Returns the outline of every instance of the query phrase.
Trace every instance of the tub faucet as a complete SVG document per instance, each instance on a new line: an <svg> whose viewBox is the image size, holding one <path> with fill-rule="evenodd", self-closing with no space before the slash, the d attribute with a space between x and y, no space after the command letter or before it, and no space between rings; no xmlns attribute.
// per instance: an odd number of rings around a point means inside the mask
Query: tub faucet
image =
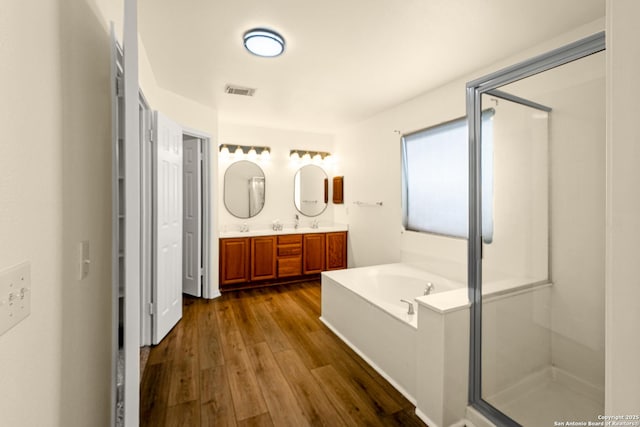
<svg viewBox="0 0 640 427"><path fill-rule="evenodd" d="M435 288L434 284L430 282L428 282L425 287L423 296L424 295L428 295L432 293Z"/></svg>
<svg viewBox="0 0 640 427"><path fill-rule="evenodd" d="M408 303L408 309L407 314L411 315L415 313L414 310L413 304L411 301L403 299L399 300L402 302Z"/></svg>

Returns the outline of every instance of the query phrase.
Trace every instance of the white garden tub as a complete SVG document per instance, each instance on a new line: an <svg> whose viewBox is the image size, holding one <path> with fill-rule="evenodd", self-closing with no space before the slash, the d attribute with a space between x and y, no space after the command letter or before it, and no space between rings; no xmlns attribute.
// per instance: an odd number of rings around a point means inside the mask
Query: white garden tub
<svg viewBox="0 0 640 427"><path fill-rule="evenodd" d="M415 298L422 296L428 283L432 283L434 287L428 299L439 293L465 288L464 284L455 282L407 264L397 263L335 271L322 273L322 309L321 320L346 343L362 357L406 397L415 404L416 381L416 338L418 310ZM408 314L408 304L400 301L402 298L413 302L415 314Z"/></svg>

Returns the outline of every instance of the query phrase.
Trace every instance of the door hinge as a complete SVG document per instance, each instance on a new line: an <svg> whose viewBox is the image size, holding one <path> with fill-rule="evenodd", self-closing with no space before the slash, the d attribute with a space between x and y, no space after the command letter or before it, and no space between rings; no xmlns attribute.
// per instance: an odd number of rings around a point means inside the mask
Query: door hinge
<svg viewBox="0 0 640 427"><path fill-rule="evenodd" d="M148 138L150 142L153 142L153 133L154 135L153 129L148 129Z"/></svg>
<svg viewBox="0 0 640 427"><path fill-rule="evenodd" d="M124 95L124 83L123 78L122 76L118 76L117 78L116 76L116 93L117 97L123 97Z"/></svg>
<svg viewBox="0 0 640 427"><path fill-rule="evenodd" d="M155 315L155 307L154 303L150 302L148 305L149 315Z"/></svg>

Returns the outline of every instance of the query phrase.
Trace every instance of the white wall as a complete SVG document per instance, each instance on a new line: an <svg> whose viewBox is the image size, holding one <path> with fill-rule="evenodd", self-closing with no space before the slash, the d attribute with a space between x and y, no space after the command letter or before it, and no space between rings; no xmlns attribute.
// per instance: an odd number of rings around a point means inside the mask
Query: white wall
<svg viewBox="0 0 640 427"><path fill-rule="evenodd" d="M640 193L637 186L640 181L640 136L637 125L640 109L638 98L640 91L640 47L637 42L640 37L640 29L637 24L637 18L640 14L640 3L634 0L607 0L607 193L606 280L606 392L605 412L612 415L637 414L640 407L640 367L637 356L640 352L638 333L640 322L640 277L638 273L640 230Z"/></svg>
<svg viewBox="0 0 640 427"><path fill-rule="evenodd" d="M295 214L299 214L301 226L309 226L313 219L317 219L322 223L330 224L334 221L334 207L330 200L326 210L318 216L313 218L304 216L297 211L294 202L294 176L301 164L291 162L289 158L289 150L294 149L334 152L334 139L332 135L324 134L247 126L229 123L220 122L220 144L243 145L250 146L254 145L271 147L271 158L267 161L257 160L256 162L262 169L266 178L265 189L265 205L262 211L256 216L250 219L240 219L233 216L226 210L222 199L223 195L224 175L228 166L233 163L234 159L220 160L218 175L219 224L221 230L237 231L241 224L245 222L249 225L250 229L260 229L270 227L273 221L277 219L287 227L293 226ZM322 166L330 180L334 175L332 166Z"/></svg>
<svg viewBox="0 0 640 427"><path fill-rule="evenodd" d="M493 217L494 229L492 242L483 246L483 281L488 282L504 277L523 278L532 283L548 279L549 240L548 223L549 199L548 178L549 138L548 115L544 112L517 103L483 96L483 108L494 107L495 113L492 119L493 129L493 201Z"/></svg>
<svg viewBox="0 0 640 427"><path fill-rule="evenodd" d="M483 328L482 341L483 345L482 364L482 394L490 402L495 402L496 394L520 382L528 376L550 366L551 362L550 307L550 287L543 287L506 297L493 297L483 303Z"/></svg>
<svg viewBox="0 0 640 427"><path fill-rule="evenodd" d="M539 193L531 200L519 197L534 187L546 188L547 184L540 176L524 177L531 168L530 160L537 157L546 170L546 151L536 144L530 144L517 163L513 152L506 153L496 146L495 241L486 247L483 264L487 271L545 279L547 267L547 247L551 242L551 278L554 282L550 309L543 300L535 301L548 317L543 321L548 335L540 343L548 362L598 387L603 387L604 327L603 287L604 279L604 89L602 57L593 56L570 72L522 85L537 101L552 107L549 132L551 196L550 207L551 241L547 240L547 193ZM379 114L338 134L335 142L342 161L339 172L345 175L345 208L336 208L336 218L344 218L350 224L350 264L355 266L402 261L409 262L426 261L434 271L466 283L466 240L401 231L400 182L400 141L395 129L405 133L453 119L465 115L464 83L469 80L518 61L511 59L496 66L450 84ZM538 49L540 53L601 30L601 21ZM512 130L500 128L500 115L510 114L507 102L501 100L496 113L496 145L503 139L515 140ZM361 210L349 203L358 199L383 200L386 204L378 210ZM502 380L486 384L494 392L515 378L509 375ZM519 140L539 140L540 129L520 135ZM527 205L533 212L526 215Z"/></svg>
<svg viewBox="0 0 640 427"><path fill-rule="evenodd" d="M3 97L0 106L0 119L4 134L0 149L0 231L0 268L4 269L26 260L31 262L32 304L30 317L0 337L0 411L3 415L3 423L18 426L57 426L61 413L60 402L62 350L63 235L62 118L60 107L62 103L59 22L58 15L59 1L43 0L36 9L19 0L0 3L0 52L4 59L0 64ZM33 402L38 402L38 410L33 410Z"/></svg>
<svg viewBox="0 0 640 427"><path fill-rule="evenodd" d="M0 65L0 78L3 83L0 121L4 134L0 149L0 237L0 270L28 259L32 272L32 314L23 322L0 337L0 410L3 426L108 426L110 410L111 305L111 221L110 217L111 193L110 42L106 17L121 21L121 2L108 2L58 0L42 0L35 9L29 2L9 0L0 3L0 52L4 59ZM83 240L89 240L92 262L90 275L80 282L77 277L77 244Z"/></svg>
<svg viewBox="0 0 640 427"><path fill-rule="evenodd" d="M344 129L336 135L336 151L340 158L336 174L345 176L345 206L336 207L336 221L349 223L350 266L360 266L399 261L401 259L414 262L425 257L438 273L447 274L454 278L466 278L466 240L444 238L437 236L402 231L401 222L400 143L399 133L407 133L457 118L465 115L465 86L468 81L602 30L605 22L600 20L569 32L564 35L497 63L492 67L473 73ZM383 207L367 209L353 206L355 200L370 201L383 201Z"/></svg>
<svg viewBox="0 0 640 427"><path fill-rule="evenodd" d="M165 89L158 85L151 65L148 59L144 45L139 36L138 40L139 46L139 80L140 88L150 105L151 109L160 111L170 118L178 123L182 126L207 133L213 138L212 146L216 147L218 132L218 113L216 109L210 107L187 98ZM214 159L217 163L217 151L213 150ZM185 76L188 76L188 67L185 66Z"/></svg>
<svg viewBox="0 0 640 427"><path fill-rule="evenodd" d="M600 389L604 389L604 275L605 253L604 243L605 233L605 86L604 75L586 83L580 83L550 95L549 102L555 108L552 114L551 167L551 278L554 284L551 295L552 319L552 364L594 385ZM597 65L604 73L604 54L599 54L601 59ZM594 56L587 60L593 62Z"/></svg>
<svg viewBox="0 0 640 427"><path fill-rule="evenodd" d="M210 298L219 295L218 290L219 271L218 260L219 245L217 235L219 217L217 216L219 199L218 194L218 110L189 99L160 87L157 82L151 65L148 59L144 45L138 36L139 52L139 85L151 109L162 112L171 119L187 129L207 133L210 137L210 173L211 227L212 237L209 249L211 260L211 269L210 274L211 286L210 293L205 292Z"/></svg>

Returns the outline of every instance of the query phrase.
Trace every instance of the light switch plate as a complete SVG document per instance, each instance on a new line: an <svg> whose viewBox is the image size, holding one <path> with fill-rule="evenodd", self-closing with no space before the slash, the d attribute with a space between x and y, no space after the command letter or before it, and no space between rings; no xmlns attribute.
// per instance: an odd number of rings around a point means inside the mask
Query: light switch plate
<svg viewBox="0 0 640 427"><path fill-rule="evenodd" d="M7 331L24 319L30 315L31 291L30 263L26 262L7 269L0 272L0 336Z"/></svg>

